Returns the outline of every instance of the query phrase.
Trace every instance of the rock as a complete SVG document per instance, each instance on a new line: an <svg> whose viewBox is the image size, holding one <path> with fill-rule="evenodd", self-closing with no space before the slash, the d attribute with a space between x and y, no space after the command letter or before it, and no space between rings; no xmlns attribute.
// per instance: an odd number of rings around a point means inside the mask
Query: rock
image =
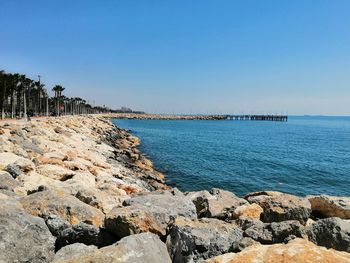
<svg viewBox="0 0 350 263"><path fill-rule="evenodd" d="M179 216L188 217L186 218L194 219L197 217L196 213L196 209L194 205L189 198L185 196L180 192L160 191L154 191L156 192L146 193L140 194L133 197L124 201L124 205L128 206L133 205L137 205L145 207L145 210L149 212L159 223L163 228L166 228L170 220Z"/></svg>
<svg viewBox="0 0 350 263"><path fill-rule="evenodd" d="M4 152L0 153L0 167L5 167L16 162L18 160L22 158L23 158L13 153L7 152Z"/></svg>
<svg viewBox="0 0 350 263"><path fill-rule="evenodd" d="M263 212L261 216L261 220L267 223L274 222L278 222L288 220L297 220L304 224L305 224L311 213L311 204L306 198L302 198L295 196L283 193L277 192L268 191L264 192L258 192L252 193L244 197L251 203L256 203L263 208Z"/></svg>
<svg viewBox="0 0 350 263"><path fill-rule="evenodd" d="M7 199L2 199L0 202L0 262L49 262L54 258L55 244L55 238L52 236L43 219L31 215L25 212L21 206L20 203L8 197Z"/></svg>
<svg viewBox="0 0 350 263"><path fill-rule="evenodd" d="M286 242L297 237L307 238L307 236L303 225L301 225L299 221L294 220L292 221L288 221L268 223L259 223L255 222L250 226L245 229L243 226L244 232L244 236L249 237L256 241L260 242L262 244L269 244Z"/></svg>
<svg viewBox="0 0 350 263"><path fill-rule="evenodd" d="M16 165L14 164L11 164L7 165L5 170L14 178L16 178L22 174L22 173L21 169Z"/></svg>
<svg viewBox="0 0 350 263"><path fill-rule="evenodd" d="M56 248L60 248L67 245L75 243L82 243L88 245L94 245L100 247L107 246L117 242L117 239L105 230L92 225L87 224L83 223L79 223L79 224L68 227L58 232L56 244Z"/></svg>
<svg viewBox="0 0 350 263"><path fill-rule="evenodd" d="M99 209L103 212L106 213L110 212L114 207L118 206L122 206L122 203L125 198L122 197L116 192L101 191L101 190L95 188L79 187L77 192L75 193L75 197L76 197L83 202Z"/></svg>
<svg viewBox="0 0 350 263"><path fill-rule="evenodd" d="M58 180L63 181L67 180L71 178L75 175L75 172L72 171L60 166L56 165L48 164L44 164L46 165L41 165L36 168L36 171L40 174L48 177L54 179Z"/></svg>
<svg viewBox="0 0 350 263"><path fill-rule="evenodd" d="M300 239L295 239L286 244L264 245L256 245L248 248L239 253L230 253L212 258L206 261L206 263L255 263L259 262L264 263L282 262L289 263L322 263L320 262L329 263L350 263L350 254L343 252L339 252L331 249L327 250L326 248L316 246L316 245L306 240Z"/></svg>
<svg viewBox="0 0 350 263"><path fill-rule="evenodd" d="M350 219L350 197L338 197L325 195L322 195L318 196L311 196L307 197L311 204L312 212L313 215L324 218L325 217L338 217L344 219Z"/></svg>
<svg viewBox="0 0 350 263"><path fill-rule="evenodd" d="M70 227L71 226L68 221L65 220L56 215L45 215L44 213L43 217L47 226L52 234L57 237L61 231L62 232L65 229Z"/></svg>
<svg viewBox="0 0 350 263"><path fill-rule="evenodd" d="M217 219L212 219L202 218L197 221L193 221L185 218L179 217L175 221L171 228L168 236L166 242L173 263L181 262L195 262L225 253L239 250L239 245L243 238L243 232L239 227L231 223L227 223Z"/></svg>
<svg viewBox="0 0 350 263"><path fill-rule="evenodd" d="M320 246L324 246L328 248L332 248L337 250L350 252L350 222L339 218L334 217L332 218L328 218L319 220L313 224L308 227L307 231L309 238L309 240Z"/></svg>
<svg viewBox="0 0 350 263"><path fill-rule="evenodd" d="M62 191L54 190L48 190L46 191L38 192L25 197L21 199L21 202L26 211L33 215L42 217L45 215L56 215L66 220L71 224L77 224L81 222L94 225L99 227L103 225L104 219L104 215L101 211L82 202L76 198Z"/></svg>
<svg viewBox="0 0 350 263"><path fill-rule="evenodd" d="M214 188L209 192L205 190L197 192L190 192L186 194L192 201L195 204L197 212L199 218L204 217L210 217L222 219L229 218L231 211L238 207L242 205L247 204L247 201L243 199L238 197L231 192L215 188Z"/></svg>
<svg viewBox="0 0 350 263"><path fill-rule="evenodd" d="M64 259L62 255L64 251L57 256L53 262L56 263L74 263L87 262L110 263L130 263L128 262L137 263L171 263L171 261L165 245L159 238L158 236L151 233L143 233L129 236L122 239L116 244L98 249L82 247L78 248L74 247L73 250L81 249L80 255L73 254L69 255L65 254Z"/></svg>
<svg viewBox="0 0 350 263"><path fill-rule="evenodd" d="M78 258L84 256L84 255L89 253L94 252L98 249L96 246L91 245L89 246L84 244L78 243L73 243L75 244L68 245L62 248L56 253L54 258L54 262L61 261L67 261L75 259L73 258Z"/></svg>
<svg viewBox="0 0 350 263"><path fill-rule="evenodd" d="M145 207L137 205L131 205L133 206L120 207L116 207L106 215L105 222L105 226L107 230L113 233L120 238L130 235L136 234L144 232L150 232L163 237L166 233L166 228L161 225L153 215L146 210Z"/></svg>
<svg viewBox="0 0 350 263"><path fill-rule="evenodd" d="M256 219L260 219L260 215L263 213L263 209L257 204L253 203L254 204L247 204L239 206L235 209L233 210L232 215L232 219L236 219L241 217L248 218Z"/></svg>
<svg viewBox="0 0 350 263"><path fill-rule="evenodd" d="M0 171L0 189L4 189L7 190L12 191L17 187L21 185L18 181L13 178L9 173L2 171Z"/></svg>

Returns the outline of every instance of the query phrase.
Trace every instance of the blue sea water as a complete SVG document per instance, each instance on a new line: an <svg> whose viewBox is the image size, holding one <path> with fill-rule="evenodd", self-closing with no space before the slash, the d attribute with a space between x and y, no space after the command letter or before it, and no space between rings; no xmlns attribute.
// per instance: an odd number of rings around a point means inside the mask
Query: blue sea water
<svg viewBox="0 0 350 263"><path fill-rule="evenodd" d="M325 194L350 196L350 117L295 117L289 117L289 122L249 121L226 121L152 120L138 120L114 119L113 122L119 127L129 129L135 135L141 138L140 150L144 153L154 162L155 168L165 173L168 184L178 187L182 191L209 189L216 187L232 191L241 197L250 192L262 190L275 190L299 195L318 194Z"/></svg>

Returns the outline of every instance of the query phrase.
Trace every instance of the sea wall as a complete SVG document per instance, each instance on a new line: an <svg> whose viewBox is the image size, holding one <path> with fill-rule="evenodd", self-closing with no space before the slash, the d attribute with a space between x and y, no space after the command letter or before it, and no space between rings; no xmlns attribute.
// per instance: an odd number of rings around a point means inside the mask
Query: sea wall
<svg viewBox="0 0 350 263"><path fill-rule="evenodd" d="M154 169L152 163L137 148L141 141L125 130L117 128L104 116L96 116L51 118L21 122L1 122L0 130L0 262L138 262L142 263L169 262L350 262L350 197L314 196L300 197L278 192L267 191L251 193L243 198L238 197L233 193L220 189L209 189L201 191L184 193L165 184L164 175Z"/></svg>

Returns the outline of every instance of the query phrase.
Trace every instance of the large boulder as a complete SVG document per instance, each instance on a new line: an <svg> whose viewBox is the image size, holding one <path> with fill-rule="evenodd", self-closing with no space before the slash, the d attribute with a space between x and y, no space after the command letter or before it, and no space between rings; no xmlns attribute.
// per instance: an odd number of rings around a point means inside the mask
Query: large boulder
<svg viewBox="0 0 350 263"><path fill-rule="evenodd" d="M318 245L339 250L344 251L350 252L350 222L339 218L328 218L319 220L307 228L307 232L310 240Z"/></svg>
<svg viewBox="0 0 350 263"><path fill-rule="evenodd" d="M78 199L70 195L63 191L53 190L45 190L47 191L37 192L22 198L21 202L23 206L29 213L33 215L42 217L46 215L56 215L66 220L71 224L77 224L81 222L94 225L99 227L103 225L104 221L104 214L99 210L82 202Z"/></svg>
<svg viewBox="0 0 350 263"><path fill-rule="evenodd" d="M54 258L55 244L55 238L52 236L43 219L31 215L24 211L20 203L6 196L2 196L0 203L0 262L49 262Z"/></svg>
<svg viewBox="0 0 350 263"><path fill-rule="evenodd" d="M243 199L238 197L231 192L215 188L214 188L209 191L204 190L196 192L190 192L186 194L192 201L195 204L197 213L199 218L204 217L209 217L222 219L229 218L231 214L231 212L239 206L249 203Z"/></svg>
<svg viewBox="0 0 350 263"><path fill-rule="evenodd" d="M217 219L203 218L195 221L180 217L178 217L172 225L168 236L166 242L173 263L178 263L198 261L210 258L211 257L225 253L239 250L239 245L243 238L243 232L239 227L231 223L227 223Z"/></svg>
<svg viewBox="0 0 350 263"><path fill-rule="evenodd" d="M267 223L274 222L278 222L288 220L297 220L304 224L305 224L311 213L311 204L306 198L302 198L292 195L279 192L267 191L265 192L257 192L249 194L244 198L251 203L256 203L263 208L263 212L261 215L261 220Z"/></svg>
<svg viewBox="0 0 350 263"><path fill-rule="evenodd" d="M301 225L299 221L293 220L288 221L268 223L263 223L260 221L253 221L243 225L242 228L244 231L244 236L249 237L258 242L262 244L269 244L286 242L297 237L303 238L307 238L307 236L303 225Z"/></svg>
<svg viewBox="0 0 350 263"><path fill-rule="evenodd" d="M196 209L194 205L189 198L184 195L176 189L172 191L157 191L149 193L142 193L124 201L124 205L129 206L134 205L143 206L159 223L165 229L170 221L178 216L186 217L192 219L197 219Z"/></svg>
<svg viewBox="0 0 350 263"><path fill-rule="evenodd" d="M143 233L139 234L133 235L121 239L118 243L98 249L91 247L76 246L72 248L66 248L55 257L54 263L74 263L87 262L110 263L130 263L128 262L137 263L171 263L171 260L167 251L165 244L160 240L158 236L151 233ZM63 253L69 249L71 249L79 253L70 253L68 254Z"/></svg>
<svg viewBox="0 0 350 263"><path fill-rule="evenodd" d="M350 219L350 197L338 197L325 195L321 195L319 196L308 196L308 200L310 201L312 210L312 214L318 217L337 217L345 219Z"/></svg>
<svg viewBox="0 0 350 263"><path fill-rule="evenodd" d="M113 233L120 238L130 235L145 232L151 232L163 237L166 233L166 227L162 226L152 214L153 213L148 212L146 208L142 206L138 205L131 205L133 206L120 207L116 207L106 215L105 221L105 225L106 229Z"/></svg>
<svg viewBox="0 0 350 263"><path fill-rule="evenodd" d="M257 263L255 262L264 263L280 262L291 263L319 263L323 262L332 263L350 263L350 254L348 253L336 251L331 249L327 249L323 247L319 247L309 241L302 239L295 239L286 244L264 245L256 245L248 248L239 253L230 253L212 258L206 261L206 263Z"/></svg>

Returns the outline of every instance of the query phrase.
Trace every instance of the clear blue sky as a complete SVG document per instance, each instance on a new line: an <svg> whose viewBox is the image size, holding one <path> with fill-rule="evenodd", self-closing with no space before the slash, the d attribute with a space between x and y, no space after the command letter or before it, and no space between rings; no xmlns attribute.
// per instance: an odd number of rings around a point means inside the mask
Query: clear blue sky
<svg viewBox="0 0 350 263"><path fill-rule="evenodd" d="M40 74L50 89L55 84L61 84L66 87L66 95L86 97L90 102L116 107L125 106L150 112L179 113L274 113L350 115L350 0L292 0L286 1L254 0L175 0L140 0L68 1L64 0L48 1L0 0L0 67L11 72L22 72L33 78Z"/></svg>

